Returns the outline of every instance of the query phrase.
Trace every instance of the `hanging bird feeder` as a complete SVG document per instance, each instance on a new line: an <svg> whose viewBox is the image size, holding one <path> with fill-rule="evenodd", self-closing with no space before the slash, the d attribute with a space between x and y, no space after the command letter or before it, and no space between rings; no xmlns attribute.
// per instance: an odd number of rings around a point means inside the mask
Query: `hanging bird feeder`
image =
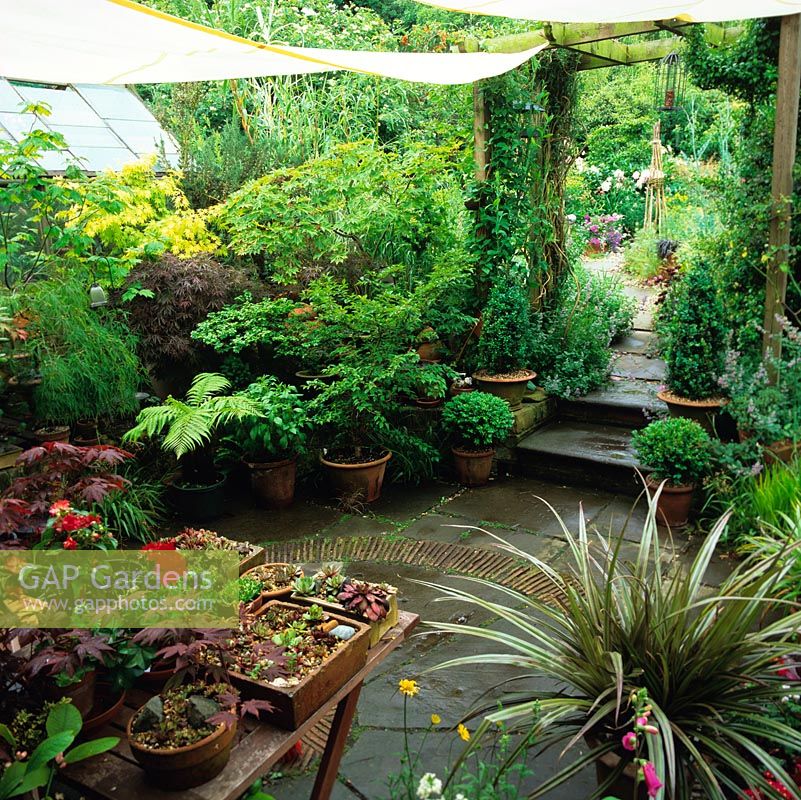
<svg viewBox="0 0 801 800"><path fill-rule="evenodd" d="M655 105L658 111L667 112L679 110L683 107L686 77L683 64L678 53L672 52L660 61L657 70L655 96Z"/></svg>

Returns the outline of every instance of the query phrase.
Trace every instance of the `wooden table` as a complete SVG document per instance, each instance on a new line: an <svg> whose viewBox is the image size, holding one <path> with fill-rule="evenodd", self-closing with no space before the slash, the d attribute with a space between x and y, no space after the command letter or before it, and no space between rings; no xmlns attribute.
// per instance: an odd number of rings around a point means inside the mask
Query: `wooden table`
<svg viewBox="0 0 801 800"><path fill-rule="evenodd" d="M223 772L214 779L200 786L179 792L169 792L147 783L143 771L132 755L125 736L125 726L128 719L153 693L137 689L129 692L124 706L117 718L103 730L94 732L91 737L118 736L122 739L114 750L70 767L59 773L59 778L78 789L84 796L93 800L177 800L236 800L259 778L264 776L301 738L335 708L335 713L310 800L327 800L336 781L339 766L355 711L363 682L394 650L402 644L419 622L419 615L400 611L398 622L368 654L365 666L355 675L322 707L297 730L287 731L247 718L241 722L229 762Z"/></svg>

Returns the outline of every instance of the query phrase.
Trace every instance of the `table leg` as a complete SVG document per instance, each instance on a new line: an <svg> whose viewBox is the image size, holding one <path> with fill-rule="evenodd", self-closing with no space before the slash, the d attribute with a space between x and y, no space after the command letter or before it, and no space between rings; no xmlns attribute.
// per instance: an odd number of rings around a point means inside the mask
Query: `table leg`
<svg viewBox="0 0 801 800"><path fill-rule="evenodd" d="M328 800L337 778L340 761L343 753L356 709L362 685L359 684L345 697L338 703L312 792L309 800Z"/></svg>

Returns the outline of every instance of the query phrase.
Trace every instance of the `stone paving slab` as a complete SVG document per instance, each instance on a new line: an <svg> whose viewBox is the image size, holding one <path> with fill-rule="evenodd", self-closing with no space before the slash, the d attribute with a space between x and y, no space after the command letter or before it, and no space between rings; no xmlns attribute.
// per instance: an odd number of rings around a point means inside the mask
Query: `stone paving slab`
<svg viewBox="0 0 801 800"><path fill-rule="evenodd" d="M638 330L633 330L632 332L618 340L612 343L613 349L619 352L644 355L649 355L655 352L658 343L656 335L652 331Z"/></svg>
<svg viewBox="0 0 801 800"><path fill-rule="evenodd" d="M650 381L664 382L666 374L667 366L663 359L653 358L638 354L620 353L612 357L611 374L623 378Z"/></svg>

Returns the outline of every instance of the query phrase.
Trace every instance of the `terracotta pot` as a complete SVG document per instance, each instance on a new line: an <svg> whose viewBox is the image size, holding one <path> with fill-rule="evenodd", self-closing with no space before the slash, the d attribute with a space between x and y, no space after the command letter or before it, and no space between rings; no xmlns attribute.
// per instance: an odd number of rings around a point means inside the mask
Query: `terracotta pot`
<svg viewBox="0 0 801 800"><path fill-rule="evenodd" d="M96 683L96 670L88 671L79 683L66 687L59 687L54 684L47 686L44 693L48 699L57 700L63 697L70 698L76 709L81 713L82 717L86 718L93 707L95 699Z"/></svg>
<svg viewBox="0 0 801 800"><path fill-rule="evenodd" d="M691 400L668 391L660 391L656 396L667 405L671 417L682 417L696 421L713 437L717 437L716 424L716 418L726 401L724 398L710 398L702 400Z"/></svg>
<svg viewBox="0 0 801 800"><path fill-rule="evenodd" d="M70 429L66 426L56 426L47 428L41 428L34 431L34 434L40 443L52 442L69 443L70 435Z"/></svg>
<svg viewBox="0 0 801 800"><path fill-rule="evenodd" d="M536 373L528 370L523 377L511 378L489 374L484 371L479 371L473 377L478 389L497 396L505 400L513 411L521 407L528 382L536 377Z"/></svg>
<svg viewBox="0 0 801 800"><path fill-rule="evenodd" d="M472 487L484 485L488 483L491 472L495 449L478 452L452 448L457 476L460 483Z"/></svg>
<svg viewBox="0 0 801 800"><path fill-rule="evenodd" d="M472 392L477 390L474 386L460 386L453 383L450 387L450 395L453 397L458 396L459 394Z"/></svg>
<svg viewBox="0 0 801 800"><path fill-rule="evenodd" d="M384 477L386 466L392 454L387 451L383 457L373 461L356 464L342 464L327 460L321 455L320 459L328 474L332 486L339 497L360 494L365 502L373 502L379 498Z"/></svg>
<svg viewBox="0 0 801 800"><path fill-rule="evenodd" d="M769 444L765 448L766 460L770 463L777 462L781 462L786 464L791 462L796 454L801 448L800 444L789 439L786 439Z"/></svg>
<svg viewBox="0 0 801 800"><path fill-rule="evenodd" d="M672 528L682 527L688 523L695 485L672 486L666 483L663 488L657 501L657 521ZM646 480L647 485L652 494L662 482L648 476Z"/></svg>
<svg viewBox="0 0 801 800"><path fill-rule="evenodd" d="M144 748L132 738L132 723L139 712L135 712L127 721L126 732L131 752L143 768L150 782L161 788L172 790L183 790L204 784L218 775L225 767L228 762L237 727L235 722L228 728L221 724L212 734L194 744L174 749L165 748L157 749Z"/></svg>
<svg viewBox="0 0 801 800"><path fill-rule="evenodd" d="M75 422L74 429L74 434L75 438L90 439L98 437L98 428L97 421L92 419L80 419Z"/></svg>
<svg viewBox="0 0 801 800"><path fill-rule="evenodd" d="M247 463L250 473L250 485L261 505L273 509L282 509L291 506L294 498L296 471L296 459L292 458L273 462Z"/></svg>
<svg viewBox="0 0 801 800"><path fill-rule="evenodd" d="M637 767L632 763L627 763L622 772L611 785L606 788L605 794L623 800L647 800L645 784L641 782L635 796L635 790L637 774ZM599 786L603 785L620 766L621 758L615 752L608 752L597 758L595 762L597 780ZM590 748L598 747L599 741L587 735L586 742Z"/></svg>
<svg viewBox="0 0 801 800"><path fill-rule="evenodd" d="M417 349L417 353L421 361L425 363L440 363L442 360L441 356L442 350L442 344L440 340L436 340L431 342L426 342L419 345Z"/></svg>
<svg viewBox="0 0 801 800"><path fill-rule="evenodd" d="M96 689L94 702L92 707L85 718L81 732L82 736L99 730L117 715L122 707L126 696L126 690L114 692L108 684L99 683Z"/></svg>
<svg viewBox="0 0 801 800"><path fill-rule="evenodd" d="M419 408L428 409L435 408L441 406L444 402L444 398L437 398L437 399L417 397L414 401L416 406Z"/></svg>

